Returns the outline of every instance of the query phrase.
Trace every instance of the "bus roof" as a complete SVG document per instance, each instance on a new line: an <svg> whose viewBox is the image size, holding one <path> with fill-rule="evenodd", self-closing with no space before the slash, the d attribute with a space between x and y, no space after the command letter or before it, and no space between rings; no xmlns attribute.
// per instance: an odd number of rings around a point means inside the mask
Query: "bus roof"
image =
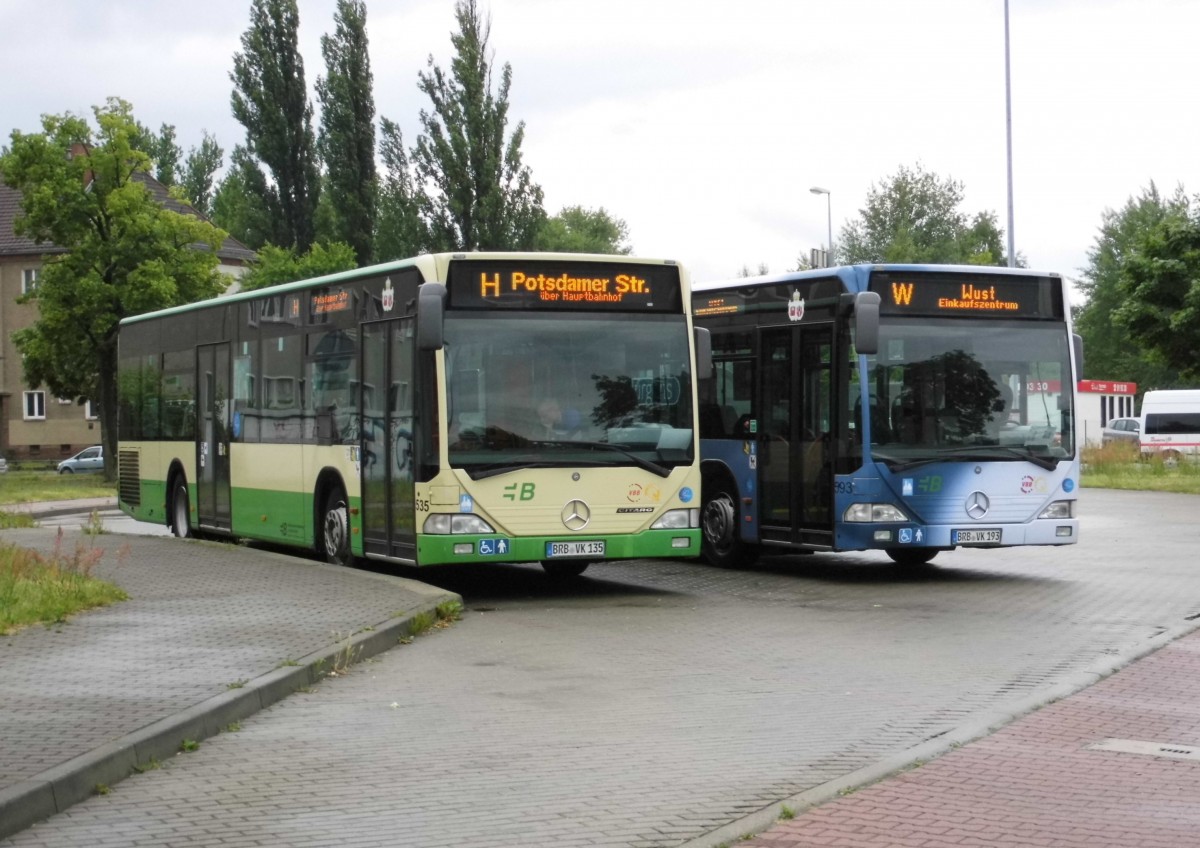
<svg viewBox="0 0 1200 848"><path fill-rule="evenodd" d="M697 293L717 289L751 287L775 283L816 279L833 275L842 279L850 290L864 289L871 272L934 273L956 273L1010 275L1044 278L1060 278L1061 274L1001 266L953 265L946 264L864 263L862 264L836 266L800 271L793 271L739 278L693 283L693 291Z"/></svg>
<svg viewBox="0 0 1200 848"><path fill-rule="evenodd" d="M561 253L557 252L483 251L473 252L462 251L430 254L368 266L249 291L244 291L127 317L120 321L121 325L186 312L219 304L235 303L267 296L346 282L366 277L395 272L414 267L419 268L427 279L444 279L450 262L457 260L490 260L523 258L544 261L598 262L662 265L679 265L675 260L639 257L620 254Z"/></svg>

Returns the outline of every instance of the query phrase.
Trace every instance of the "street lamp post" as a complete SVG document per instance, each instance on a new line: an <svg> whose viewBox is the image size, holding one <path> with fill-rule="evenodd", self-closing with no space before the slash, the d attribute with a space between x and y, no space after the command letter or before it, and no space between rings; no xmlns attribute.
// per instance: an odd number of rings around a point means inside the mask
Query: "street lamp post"
<svg viewBox="0 0 1200 848"><path fill-rule="evenodd" d="M831 205L831 193L829 189L818 187L811 187L810 192L818 195L825 194L827 201L827 212L828 234L826 265L827 268L832 261L833 255L832 228Z"/></svg>

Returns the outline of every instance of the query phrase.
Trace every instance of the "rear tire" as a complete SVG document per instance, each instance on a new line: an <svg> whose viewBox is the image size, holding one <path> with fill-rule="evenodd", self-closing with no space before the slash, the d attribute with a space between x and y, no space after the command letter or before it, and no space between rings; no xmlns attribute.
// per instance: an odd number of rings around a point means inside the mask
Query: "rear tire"
<svg viewBox="0 0 1200 848"><path fill-rule="evenodd" d="M349 516L347 499L344 491L339 488L331 491L327 497L321 514L320 551L327 562L337 565L348 566L355 562L355 558L351 551Z"/></svg>
<svg viewBox="0 0 1200 848"><path fill-rule="evenodd" d="M893 548L886 551L889 557L896 563L902 566L911 567L924 565L933 560L939 551L935 549L923 548Z"/></svg>
<svg viewBox="0 0 1200 848"><path fill-rule="evenodd" d="M188 538L194 535L190 519L190 503L186 479L181 473L173 477L170 490L171 494L169 507L170 523L171 529L174 535L180 538Z"/></svg>
<svg viewBox="0 0 1200 848"><path fill-rule="evenodd" d="M759 552L758 547L741 541L736 502L728 484L719 484L705 485L706 493L701 515L702 539L702 554L710 564L724 568L744 568L752 566L756 562Z"/></svg>
<svg viewBox="0 0 1200 848"><path fill-rule="evenodd" d="M557 561L542 561L541 565L548 576L554 579L566 579L578 577L584 573L591 563L585 562Z"/></svg>

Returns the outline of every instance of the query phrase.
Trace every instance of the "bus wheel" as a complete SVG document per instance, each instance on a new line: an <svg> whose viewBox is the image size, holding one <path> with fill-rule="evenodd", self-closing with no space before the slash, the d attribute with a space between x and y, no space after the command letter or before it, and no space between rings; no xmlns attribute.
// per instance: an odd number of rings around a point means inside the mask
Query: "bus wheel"
<svg viewBox="0 0 1200 848"><path fill-rule="evenodd" d="M740 537L734 496L722 484L716 484L706 498L701 514L702 537L702 554L712 565L725 568L748 567L756 561L758 553L757 548L743 542Z"/></svg>
<svg viewBox="0 0 1200 848"><path fill-rule="evenodd" d="M896 563L903 566L919 566L929 563L938 553L938 549L922 548L893 548L885 550L889 557Z"/></svg>
<svg viewBox="0 0 1200 848"><path fill-rule="evenodd" d="M171 529L175 536L182 538L193 537L193 531L190 521L190 508L188 490L185 477L180 473L173 477L170 490L171 494L169 509Z"/></svg>
<svg viewBox="0 0 1200 848"><path fill-rule="evenodd" d="M574 578L583 574L590 565L588 562L568 561L542 561L541 564L546 574L550 577L556 579Z"/></svg>
<svg viewBox="0 0 1200 848"><path fill-rule="evenodd" d="M322 512L321 535L322 552L327 562L337 565L353 565L354 558L350 550L349 520L347 498L342 490L336 488L327 497Z"/></svg>

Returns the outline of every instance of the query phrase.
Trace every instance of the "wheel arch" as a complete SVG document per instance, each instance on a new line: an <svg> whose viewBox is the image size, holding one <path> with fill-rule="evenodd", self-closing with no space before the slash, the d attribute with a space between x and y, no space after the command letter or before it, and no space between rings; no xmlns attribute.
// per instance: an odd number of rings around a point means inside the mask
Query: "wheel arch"
<svg viewBox="0 0 1200 848"><path fill-rule="evenodd" d="M349 491L341 472L331 467L325 467L318 473L314 487L310 517L312 530L311 534L312 544L318 548L321 543L321 529L325 502L331 492L340 489L349 499ZM347 503L348 515L353 522L353 511L349 509L349 503Z"/></svg>

